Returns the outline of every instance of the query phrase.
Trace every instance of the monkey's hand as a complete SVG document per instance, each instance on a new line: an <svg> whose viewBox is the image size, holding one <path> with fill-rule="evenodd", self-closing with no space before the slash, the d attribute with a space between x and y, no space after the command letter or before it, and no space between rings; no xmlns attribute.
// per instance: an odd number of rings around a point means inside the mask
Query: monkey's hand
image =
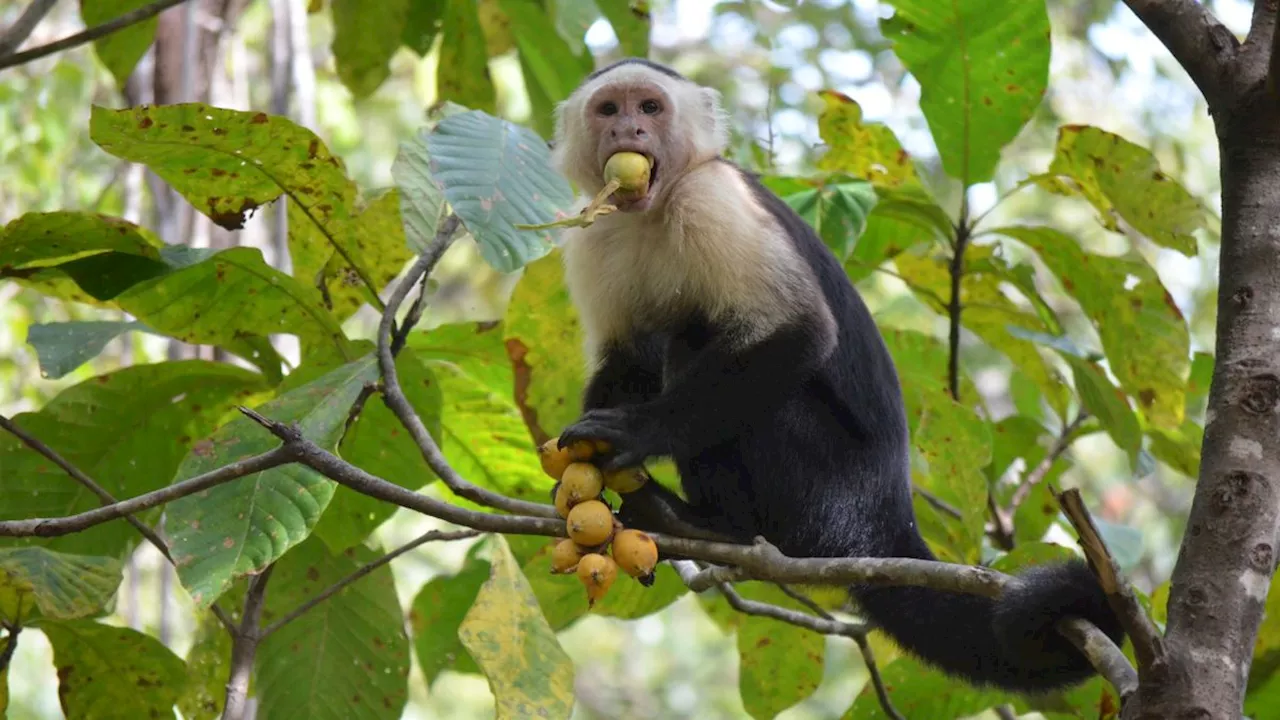
<svg viewBox="0 0 1280 720"><path fill-rule="evenodd" d="M638 466L648 458L669 455L671 451L666 427L632 407L621 407L592 409L583 414L577 422L562 431L559 437L559 447L563 448L578 440L605 440L611 445L611 450L601 463L602 469L609 470Z"/></svg>

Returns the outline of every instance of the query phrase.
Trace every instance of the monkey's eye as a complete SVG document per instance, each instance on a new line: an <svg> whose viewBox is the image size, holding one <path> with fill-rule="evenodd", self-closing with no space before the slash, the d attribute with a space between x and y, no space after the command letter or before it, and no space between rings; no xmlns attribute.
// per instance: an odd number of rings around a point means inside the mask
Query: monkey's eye
<svg viewBox="0 0 1280 720"><path fill-rule="evenodd" d="M598 109L599 114L605 116L610 116L614 115L618 112L618 108L617 104L611 101L609 101L600 105Z"/></svg>
<svg viewBox="0 0 1280 720"><path fill-rule="evenodd" d="M660 111L661 107L659 103L655 100L650 99L643 101L640 105L640 109L643 114L655 114Z"/></svg>

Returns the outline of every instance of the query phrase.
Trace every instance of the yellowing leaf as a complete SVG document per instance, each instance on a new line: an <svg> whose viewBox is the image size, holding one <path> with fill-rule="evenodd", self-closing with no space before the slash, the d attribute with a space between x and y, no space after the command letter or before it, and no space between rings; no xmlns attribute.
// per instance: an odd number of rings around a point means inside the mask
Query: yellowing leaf
<svg viewBox="0 0 1280 720"><path fill-rule="evenodd" d="M58 553L39 547L0 548L0 618L23 624L34 615L55 619L70 619L93 615L104 609L116 591L122 579L122 565L116 558Z"/></svg>
<svg viewBox="0 0 1280 720"><path fill-rule="evenodd" d="M861 106L852 99L840 93L828 90L821 93L826 106L819 118L819 134L829 149L817 162L819 169L828 172L842 172L868 181L878 188L919 187L920 181L910 157L902 147L892 130L881 123L863 124Z"/></svg>

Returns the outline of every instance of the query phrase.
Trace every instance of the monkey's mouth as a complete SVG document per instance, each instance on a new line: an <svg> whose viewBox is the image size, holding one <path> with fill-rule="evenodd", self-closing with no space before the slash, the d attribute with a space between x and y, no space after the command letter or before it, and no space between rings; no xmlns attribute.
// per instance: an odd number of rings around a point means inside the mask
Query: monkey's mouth
<svg viewBox="0 0 1280 720"><path fill-rule="evenodd" d="M618 191L611 194L610 201L620 212L643 212L651 206L660 177L660 163L651 153L642 152L650 164L648 185L642 193L629 193Z"/></svg>

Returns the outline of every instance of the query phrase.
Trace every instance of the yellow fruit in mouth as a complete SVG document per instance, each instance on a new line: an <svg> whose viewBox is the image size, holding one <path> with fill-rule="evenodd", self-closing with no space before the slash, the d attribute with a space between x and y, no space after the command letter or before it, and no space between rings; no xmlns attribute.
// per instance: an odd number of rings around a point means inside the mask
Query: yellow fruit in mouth
<svg viewBox="0 0 1280 720"><path fill-rule="evenodd" d="M641 154L629 152L619 152L611 156L604 167L604 177L606 182L617 180L620 184L619 192L627 196L641 197L647 192L649 183L651 166L648 158Z"/></svg>

